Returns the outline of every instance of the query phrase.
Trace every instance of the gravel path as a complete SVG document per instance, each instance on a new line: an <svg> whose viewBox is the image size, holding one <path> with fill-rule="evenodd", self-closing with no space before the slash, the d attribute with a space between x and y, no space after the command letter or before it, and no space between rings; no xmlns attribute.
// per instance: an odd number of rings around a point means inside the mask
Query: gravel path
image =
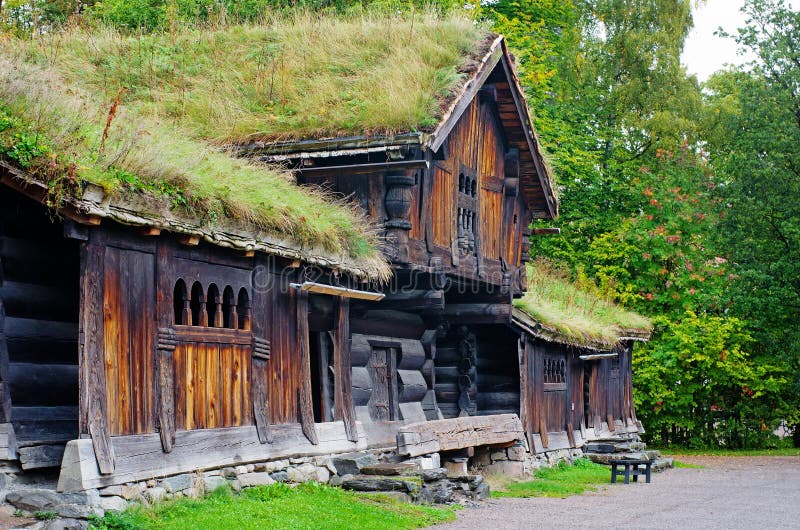
<svg viewBox="0 0 800 530"><path fill-rule="evenodd" d="M528 528L677 528L771 529L784 528L800 529L800 457L681 457L681 461L706 466L702 469L677 468L653 475L652 483L605 485L599 491L565 499L540 498L492 500L477 508L466 508L460 512L456 522L442 526L441 529L483 529L500 530Z"/></svg>

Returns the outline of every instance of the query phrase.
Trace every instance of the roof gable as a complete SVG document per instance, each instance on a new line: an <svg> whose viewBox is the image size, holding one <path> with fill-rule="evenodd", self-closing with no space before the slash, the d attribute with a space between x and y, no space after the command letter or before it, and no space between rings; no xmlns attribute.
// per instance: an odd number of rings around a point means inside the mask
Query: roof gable
<svg viewBox="0 0 800 530"><path fill-rule="evenodd" d="M439 151L470 104L479 94L482 88L488 84L494 85L494 97L497 104L500 120L510 147L518 149L520 154L520 176L521 188L529 208L536 218L555 218L558 213L558 203L552 188L550 171L544 159L538 139L532 125L532 121L514 65L505 43L505 39L501 36L496 38L468 81L463 86L461 91L453 101L434 131L426 138L425 146L435 152Z"/></svg>

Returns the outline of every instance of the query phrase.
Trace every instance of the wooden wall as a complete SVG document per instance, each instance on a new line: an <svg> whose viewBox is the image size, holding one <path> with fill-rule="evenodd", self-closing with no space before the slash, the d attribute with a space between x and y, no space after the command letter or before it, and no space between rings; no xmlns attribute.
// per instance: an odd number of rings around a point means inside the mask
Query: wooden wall
<svg viewBox="0 0 800 530"><path fill-rule="evenodd" d="M526 211L521 196L508 196L505 191L505 180L507 173L505 164L506 146L503 131L492 103L476 98L468 107L446 141L446 160L434 161L432 191L426 203L431 210L421 215L428 215L432 226L433 243L439 249L434 253L447 254L458 249L459 230L458 226L459 178L463 173L476 175L478 186L475 196L477 220L472 229L479 240L473 250L457 252L456 260L448 260L456 270L471 276L476 272L479 260L483 260L487 268L498 267L501 258L513 266L520 266L521 226L525 220Z"/></svg>
<svg viewBox="0 0 800 530"><path fill-rule="evenodd" d="M56 445L78 437L78 300L79 256L77 243L64 238L62 224L51 217L43 206L0 186L0 416L0 423L12 422L18 441L23 468L42 467L53 463L34 449L40 444L47 444L54 459L60 461Z"/></svg>

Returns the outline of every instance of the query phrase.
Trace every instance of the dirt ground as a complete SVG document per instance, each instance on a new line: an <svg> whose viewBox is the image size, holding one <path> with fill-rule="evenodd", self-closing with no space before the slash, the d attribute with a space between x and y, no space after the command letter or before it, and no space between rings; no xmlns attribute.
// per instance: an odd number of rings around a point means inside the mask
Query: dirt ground
<svg viewBox="0 0 800 530"><path fill-rule="evenodd" d="M681 457L679 461L706 466L702 469L677 468L653 475L651 484L640 483L627 485L619 484L603 486L599 491L565 499L540 498L492 500L479 507L460 510L457 522L441 526L445 529L487 529L496 530L542 528L641 528L800 529L800 457Z"/></svg>

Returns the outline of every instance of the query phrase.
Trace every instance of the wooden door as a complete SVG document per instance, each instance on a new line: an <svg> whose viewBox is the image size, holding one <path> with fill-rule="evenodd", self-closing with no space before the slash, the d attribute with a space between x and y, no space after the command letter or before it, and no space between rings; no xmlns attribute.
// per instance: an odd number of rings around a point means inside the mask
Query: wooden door
<svg viewBox="0 0 800 530"><path fill-rule="evenodd" d="M371 419L377 422L393 421L399 418L398 394L396 360L396 350L392 348L376 347L372 351L368 367L372 383L372 395L368 403L368 407Z"/></svg>
<svg viewBox="0 0 800 530"><path fill-rule="evenodd" d="M557 432L566 430L568 401L567 390L567 378L568 374L566 358L564 355L544 355L542 361L542 377L544 398L542 415L549 432Z"/></svg>

